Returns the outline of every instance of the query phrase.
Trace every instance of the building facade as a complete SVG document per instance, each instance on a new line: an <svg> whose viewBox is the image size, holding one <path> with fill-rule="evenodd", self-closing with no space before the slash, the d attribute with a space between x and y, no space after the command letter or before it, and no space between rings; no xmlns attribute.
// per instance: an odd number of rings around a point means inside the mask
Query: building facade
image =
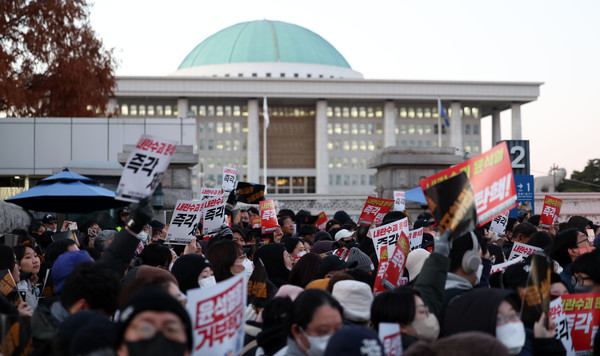
<svg viewBox="0 0 600 356"><path fill-rule="evenodd" d="M457 155L470 156L481 152L481 118L492 116L492 142L500 141L500 112L510 110L512 118L512 139L522 139L520 106L537 99L541 83L383 80L366 79L352 68L340 53L320 36L302 27L281 22L264 20L238 24L227 28L201 42L183 61L180 67L168 76L120 77L105 118L6 118L0 120L0 150L11 153L1 155L0 176L14 182L14 176L35 178L51 174L75 160L115 162L124 145L134 144L142 133L167 137L192 146L200 161L192 170L194 188L220 186L223 166L236 167L240 181L262 182L265 170L263 163L265 108L270 122L266 134L266 174L269 194L316 194L321 195L370 194L374 192L374 170L367 168L367 161L381 148L391 146L422 147L455 147ZM437 111L439 99L449 119L448 128Z"/></svg>

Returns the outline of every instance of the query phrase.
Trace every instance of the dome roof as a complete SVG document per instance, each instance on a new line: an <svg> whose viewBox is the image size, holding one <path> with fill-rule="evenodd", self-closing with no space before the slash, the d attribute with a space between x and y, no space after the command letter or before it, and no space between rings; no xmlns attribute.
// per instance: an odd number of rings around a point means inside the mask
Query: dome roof
<svg viewBox="0 0 600 356"><path fill-rule="evenodd" d="M237 24L219 31L202 42L188 54L177 70L169 75L174 76L199 77L233 77L288 78L362 78L362 74L353 70L345 59L331 44L315 33L303 27L279 21L260 20Z"/></svg>
<svg viewBox="0 0 600 356"><path fill-rule="evenodd" d="M194 48L183 61L178 69L182 69L210 65L238 63L266 62L301 63L333 66L351 69L350 65L334 47L320 36L305 28L295 25L278 21L260 20L236 24L224 29L207 38Z"/></svg>

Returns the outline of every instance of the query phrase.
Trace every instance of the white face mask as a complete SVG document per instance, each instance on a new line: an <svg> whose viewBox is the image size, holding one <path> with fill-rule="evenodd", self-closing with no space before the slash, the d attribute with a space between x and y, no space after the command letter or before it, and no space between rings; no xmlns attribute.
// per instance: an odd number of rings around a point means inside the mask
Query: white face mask
<svg viewBox="0 0 600 356"><path fill-rule="evenodd" d="M245 270L245 275L247 280L249 279L252 274L254 269L254 265L252 261L247 258L246 258L242 264L244 266Z"/></svg>
<svg viewBox="0 0 600 356"><path fill-rule="evenodd" d="M306 354L309 356L322 356L332 335L332 334L327 335L319 337L311 336L306 334L304 330L301 327L300 329L303 335L307 338L309 343L310 343L310 347L308 348L303 343L303 345L306 350Z"/></svg>
<svg viewBox="0 0 600 356"><path fill-rule="evenodd" d="M210 287L216 285L216 280L214 276L212 276L198 280L199 287L201 288L205 288Z"/></svg>
<svg viewBox="0 0 600 356"><path fill-rule="evenodd" d="M143 231L141 232L137 235L137 237L140 241L147 242L148 237L148 233Z"/></svg>
<svg viewBox="0 0 600 356"><path fill-rule="evenodd" d="M426 319L422 320L414 320L411 324L417 335L417 338L430 342L434 341L438 338L440 329L438 320L434 314L430 313Z"/></svg>
<svg viewBox="0 0 600 356"><path fill-rule="evenodd" d="M526 336L524 326L522 322L512 322L496 328L496 338L502 342L508 349L510 355L514 355L519 354L521 350L525 343Z"/></svg>
<svg viewBox="0 0 600 356"><path fill-rule="evenodd" d="M306 254L306 251L302 251L296 255L298 256L296 257L300 258Z"/></svg>
<svg viewBox="0 0 600 356"><path fill-rule="evenodd" d="M476 273L477 281L476 280L476 284L477 286L480 282L482 274L483 269L483 265L481 264L480 264Z"/></svg>

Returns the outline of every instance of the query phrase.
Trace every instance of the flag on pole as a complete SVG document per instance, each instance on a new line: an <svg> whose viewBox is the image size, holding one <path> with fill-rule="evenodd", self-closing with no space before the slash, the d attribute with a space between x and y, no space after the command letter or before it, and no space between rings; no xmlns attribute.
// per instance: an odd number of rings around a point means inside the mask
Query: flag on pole
<svg viewBox="0 0 600 356"><path fill-rule="evenodd" d="M263 109L264 123L266 128L268 128L270 121L268 111L267 99L265 95L263 102Z"/></svg>
<svg viewBox="0 0 600 356"><path fill-rule="evenodd" d="M445 113L442 105L440 99L437 99L438 103L438 111L442 118L444 118L446 127L450 127L450 124L447 116L446 113ZM265 100L266 102L266 99Z"/></svg>

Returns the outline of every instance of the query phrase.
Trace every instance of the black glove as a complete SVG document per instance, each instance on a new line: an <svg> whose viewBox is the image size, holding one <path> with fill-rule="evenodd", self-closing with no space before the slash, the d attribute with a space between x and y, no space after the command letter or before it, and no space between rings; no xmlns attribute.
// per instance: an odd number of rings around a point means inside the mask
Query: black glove
<svg viewBox="0 0 600 356"><path fill-rule="evenodd" d="M230 205L235 206L237 202L237 198L236 193L234 188L229 194L228 198L226 202L228 204L232 204Z"/></svg>
<svg viewBox="0 0 600 356"><path fill-rule="evenodd" d="M448 257L450 251L452 246L452 242L450 240L449 242L450 230L449 228L443 233L445 234L440 235L440 233L437 233L434 239L434 252L439 253L447 257Z"/></svg>
<svg viewBox="0 0 600 356"><path fill-rule="evenodd" d="M137 203L131 204L130 208L130 215L126 222L126 226L133 232L137 234L142 231L145 225L147 225L152 218L154 213L150 201L152 197L146 197Z"/></svg>

